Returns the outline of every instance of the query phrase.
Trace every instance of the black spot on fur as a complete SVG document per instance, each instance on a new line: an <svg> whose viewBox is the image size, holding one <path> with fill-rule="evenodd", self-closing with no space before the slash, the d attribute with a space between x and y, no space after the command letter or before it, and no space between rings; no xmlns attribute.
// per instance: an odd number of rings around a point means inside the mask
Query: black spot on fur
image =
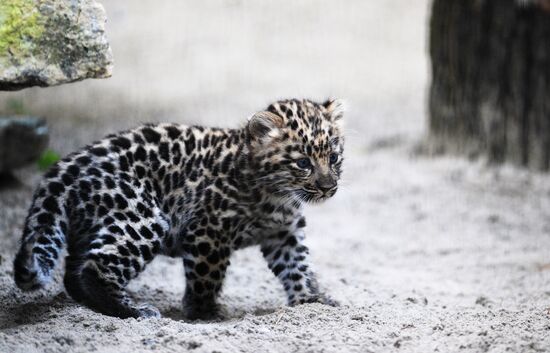
<svg viewBox="0 0 550 353"><path fill-rule="evenodd" d="M177 139L181 134L182 133L179 129L174 126L167 126L165 128L168 133L168 136L173 140Z"/></svg>
<svg viewBox="0 0 550 353"><path fill-rule="evenodd" d="M144 167L138 165L138 166L135 167L136 175L137 173L138 178L142 179L145 175L146 173L145 168L142 168Z"/></svg>
<svg viewBox="0 0 550 353"><path fill-rule="evenodd" d="M104 194L103 195L103 201L108 208L112 208L114 207L114 203L113 199L110 194L106 193Z"/></svg>
<svg viewBox="0 0 550 353"><path fill-rule="evenodd" d="M162 227L157 223L153 223L151 226L151 227L156 234L160 237L162 237L164 233L164 231Z"/></svg>
<svg viewBox="0 0 550 353"><path fill-rule="evenodd" d="M123 149L129 149L131 146L131 142L128 138L122 137L118 137L114 139L111 142L113 145L119 147Z"/></svg>
<svg viewBox="0 0 550 353"><path fill-rule="evenodd" d="M151 239L155 236L154 235L146 226L142 226L139 231L142 236L147 239Z"/></svg>
<svg viewBox="0 0 550 353"><path fill-rule="evenodd" d="M129 185L125 183L121 183L120 188L121 186L122 191L127 198L132 199L136 198L137 197L135 193L131 187Z"/></svg>
<svg viewBox="0 0 550 353"><path fill-rule="evenodd" d="M102 147L92 147L91 149L90 147L90 152L95 155L100 157L105 156L106 156L108 152L106 148Z"/></svg>
<svg viewBox="0 0 550 353"><path fill-rule="evenodd" d="M128 160L126 156L121 156L119 159L119 167L121 171L127 172L129 169L129 165Z"/></svg>
<svg viewBox="0 0 550 353"><path fill-rule="evenodd" d="M100 170L94 167L90 167L86 172L87 175L98 177L102 177L102 174Z"/></svg>
<svg viewBox="0 0 550 353"><path fill-rule="evenodd" d="M115 212L113 215L117 220L122 221L126 221L127 219L126 215L124 213L120 212Z"/></svg>
<svg viewBox="0 0 550 353"><path fill-rule="evenodd" d="M113 178L109 176L105 176L104 180L105 182L106 187L109 189L114 189L116 187L116 183L114 182Z"/></svg>
<svg viewBox="0 0 550 353"><path fill-rule="evenodd" d="M117 248L118 252L123 256L129 256L130 254L129 252L124 246L120 245Z"/></svg>
<svg viewBox="0 0 550 353"><path fill-rule="evenodd" d="M151 261L153 257L149 248L145 245L140 245L139 249L145 261Z"/></svg>
<svg viewBox="0 0 550 353"><path fill-rule="evenodd" d="M220 256L218 251L216 250L215 250L207 257L207 261L212 264L217 264L220 260Z"/></svg>
<svg viewBox="0 0 550 353"><path fill-rule="evenodd" d="M57 214L61 214L61 211L57 202L55 198L51 196L49 196L44 200L42 206L43 204L44 209L51 213Z"/></svg>
<svg viewBox="0 0 550 353"><path fill-rule="evenodd" d="M119 234L120 235L124 235L124 234L123 230L119 227L115 225L111 225L113 226L109 226L108 229L111 233Z"/></svg>
<svg viewBox="0 0 550 353"><path fill-rule="evenodd" d="M126 225L125 228L126 232L135 240L141 240L141 238L140 236L132 226L128 225Z"/></svg>
<svg viewBox="0 0 550 353"><path fill-rule="evenodd" d="M147 127L146 127L141 130L144 137L147 142L156 144L157 143L160 141L161 135L157 132L151 128Z"/></svg>
<svg viewBox="0 0 550 353"><path fill-rule="evenodd" d="M169 146L168 143L164 142L159 145L159 152L160 158L168 162L170 162L169 150Z"/></svg>
<svg viewBox="0 0 550 353"><path fill-rule="evenodd" d="M66 173L67 174L63 174L61 178L65 186L69 186L74 182L74 178L70 175Z"/></svg>
<svg viewBox="0 0 550 353"><path fill-rule="evenodd" d="M132 255L139 257L140 256L140 252L138 248L131 242L130 241L126 241L125 245Z"/></svg>
<svg viewBox="0 0 550 353"><path fill-rule="evenodd" d="M277 264L272 270L272 271L277 277L285 268L286 267L282 264Z"/></svg>
<svg viewBox="0 0 550 353"><path fill-rule="evenodd" d="M206 242L202 242L198 244L198 250L201 255L206 256L210 253L210 248L211 250L210 244Z"/></svg>
<svg viewBox="0 0 550 353"><path fill-rule="evenodd" d="M139 146L136 150L135 154L134 155L136 161L146 161L147 154L145 149L141 146Z"/></svg>
<svg viewBox="0 0 550 353"><path fill-rule="evenodd" d="M80 172L80 168L78 166L74 165L70 165L67 169L67 172L71 174L72 176L76 178L79 174Z"/></svg>
<svg viewBox="0 0 550 353"><path fill-rule="evenodd" d="M113 174L115 169L113 164L109 162L102 162L101 164L101 168L105 171L110 174Z"/></svg>
<svg viewBox="0 0 550 353"><path fill-rule="evenodd" d="M203 276L207 274L209 272L209 268L208 264L204 262L200 262L195 266L195 270L199 276Z"/></svg>
<svg viewBox="0 0 550 353"><path fill-rule="evenodd" d="M149 218L153 216L153 212L142 203L140 201L136 206L137 209L140 214L144 217Z"/></svg>
<svg viewBox="0 0 550 353"><path fill-rule="evenodd" d="M97 213L98 217L102 217L108 214L109 212L109 211L106 207L102 206L99 206L97 210Z"/></svg>
<svg viewBox="0 0 550 353"><path fill-rule="evenodd" d="M196 142L194 134L191 133L185 141L185 145L186 153L187 155L191 155L196 146Z"/></svg>
<svg viewBox="0 0 550 353"><path fill-rule="evenodd" d="M122 195L118 194L116 194L115 197L115 201L119 209L126 209L128 206L128 204L126 200Z"/></svg>
<svg viewBox="0 0 550 353"><path fill-rule="evenodd" d="M64 185L58 182L50 182L48 185L48 189L50 193L56 196L62 193L65 189Z"/></svg>
<svg viewBox="0 0 550 353"><path fill-rule="evenodd" d="M37 216L37 220L40 224L45 225L50 225L54 223L54 218L52 215L52 214L44 212L45 213L41 213Z"/></svg>
<svg viewBox="0 0 550 353"><path fill-rule="evenodd" d="M126 215L132 222L137 223L141 220L134 212L128 211L126 214Z"/></svg>
<svg viewBox="0 0 550 353"><path fill-rule="evenodd" d="M296 245L297 244L297 240L296 237L292 236L291 236L289 237L288 237L285 243L285 245L291 246L292 247Z"/></svg>

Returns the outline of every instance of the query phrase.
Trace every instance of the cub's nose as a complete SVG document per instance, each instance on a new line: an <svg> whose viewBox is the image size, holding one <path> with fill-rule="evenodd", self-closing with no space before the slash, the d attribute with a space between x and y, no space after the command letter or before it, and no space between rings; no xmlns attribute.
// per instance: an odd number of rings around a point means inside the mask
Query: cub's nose
<svg viewBox="0 0 550 353"><path fill-rule="evenodd" d="M337 184L335 180L333 178L327 177L329 178L319 178L316 182L316 186L319 190L323 192L327 192L334 188Z"/></svg>

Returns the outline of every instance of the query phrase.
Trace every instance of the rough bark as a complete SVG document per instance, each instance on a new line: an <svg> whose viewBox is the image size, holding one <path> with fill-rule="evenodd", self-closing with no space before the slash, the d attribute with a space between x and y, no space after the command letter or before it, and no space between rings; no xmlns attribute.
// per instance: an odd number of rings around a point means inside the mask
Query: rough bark
<svg viewBox="0 0 550 353"><path fill-rule="evenodd" d="M432 82L429 95L429 116L430 144L432 150L465 153L472 156L485 154L490 162L499 163L507 161L539 170L548 170L550 154L550 14L542 2L529 2L521 4L513 0L433 0L429 42L432 70Z"/></svg>

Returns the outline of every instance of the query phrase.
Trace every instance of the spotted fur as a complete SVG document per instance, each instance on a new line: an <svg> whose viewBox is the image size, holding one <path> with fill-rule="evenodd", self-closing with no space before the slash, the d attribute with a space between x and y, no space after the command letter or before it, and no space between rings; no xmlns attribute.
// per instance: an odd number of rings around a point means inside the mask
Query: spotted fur
<svg viewBox="0 0 550 353"><path fill-rule="evenodd" d="M66 243L68 249L64 282L67 292L77 301L99 312L121 318L159 316L159 311L151 305L134 303L124 290L129 281L137 276L157 254L182 258L186 280L183 311L191 319L216 317L217 313L216 297L221 289L232 251L252 245L259 245L269 267L283 284L290 305L313 302L336 304L319 290L315 275L308 262L308 248L303 244L306 222L301 210L304 203L324 201L336 192L343 159L342 104L332 100L320 104L307 100L285 100L273 104L252 116L242 129L223 129L171 124L144 125L135 129L111 135L63 159L48 171L36 191L25 225L20 249L13 264L16 284L23 290L40 289L47 283Z"/></svg>

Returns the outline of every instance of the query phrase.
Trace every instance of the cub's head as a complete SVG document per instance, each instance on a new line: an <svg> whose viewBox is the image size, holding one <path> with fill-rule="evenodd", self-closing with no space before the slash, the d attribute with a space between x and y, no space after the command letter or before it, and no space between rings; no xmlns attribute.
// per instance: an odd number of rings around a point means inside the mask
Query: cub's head
<svg viewBox="0 0 550 353"><path fill-rule="evenodd" d="M337 189L343 161L343 137L342 133L343 105L340 100L328 100L321 104L306 100L294 100L279 101L269 106L267 110L256 113L249 119L247 127L249 133L251 154L256 173L256 181L275 196L287 197L309 202L318 202L333 196Z"/></svg>

